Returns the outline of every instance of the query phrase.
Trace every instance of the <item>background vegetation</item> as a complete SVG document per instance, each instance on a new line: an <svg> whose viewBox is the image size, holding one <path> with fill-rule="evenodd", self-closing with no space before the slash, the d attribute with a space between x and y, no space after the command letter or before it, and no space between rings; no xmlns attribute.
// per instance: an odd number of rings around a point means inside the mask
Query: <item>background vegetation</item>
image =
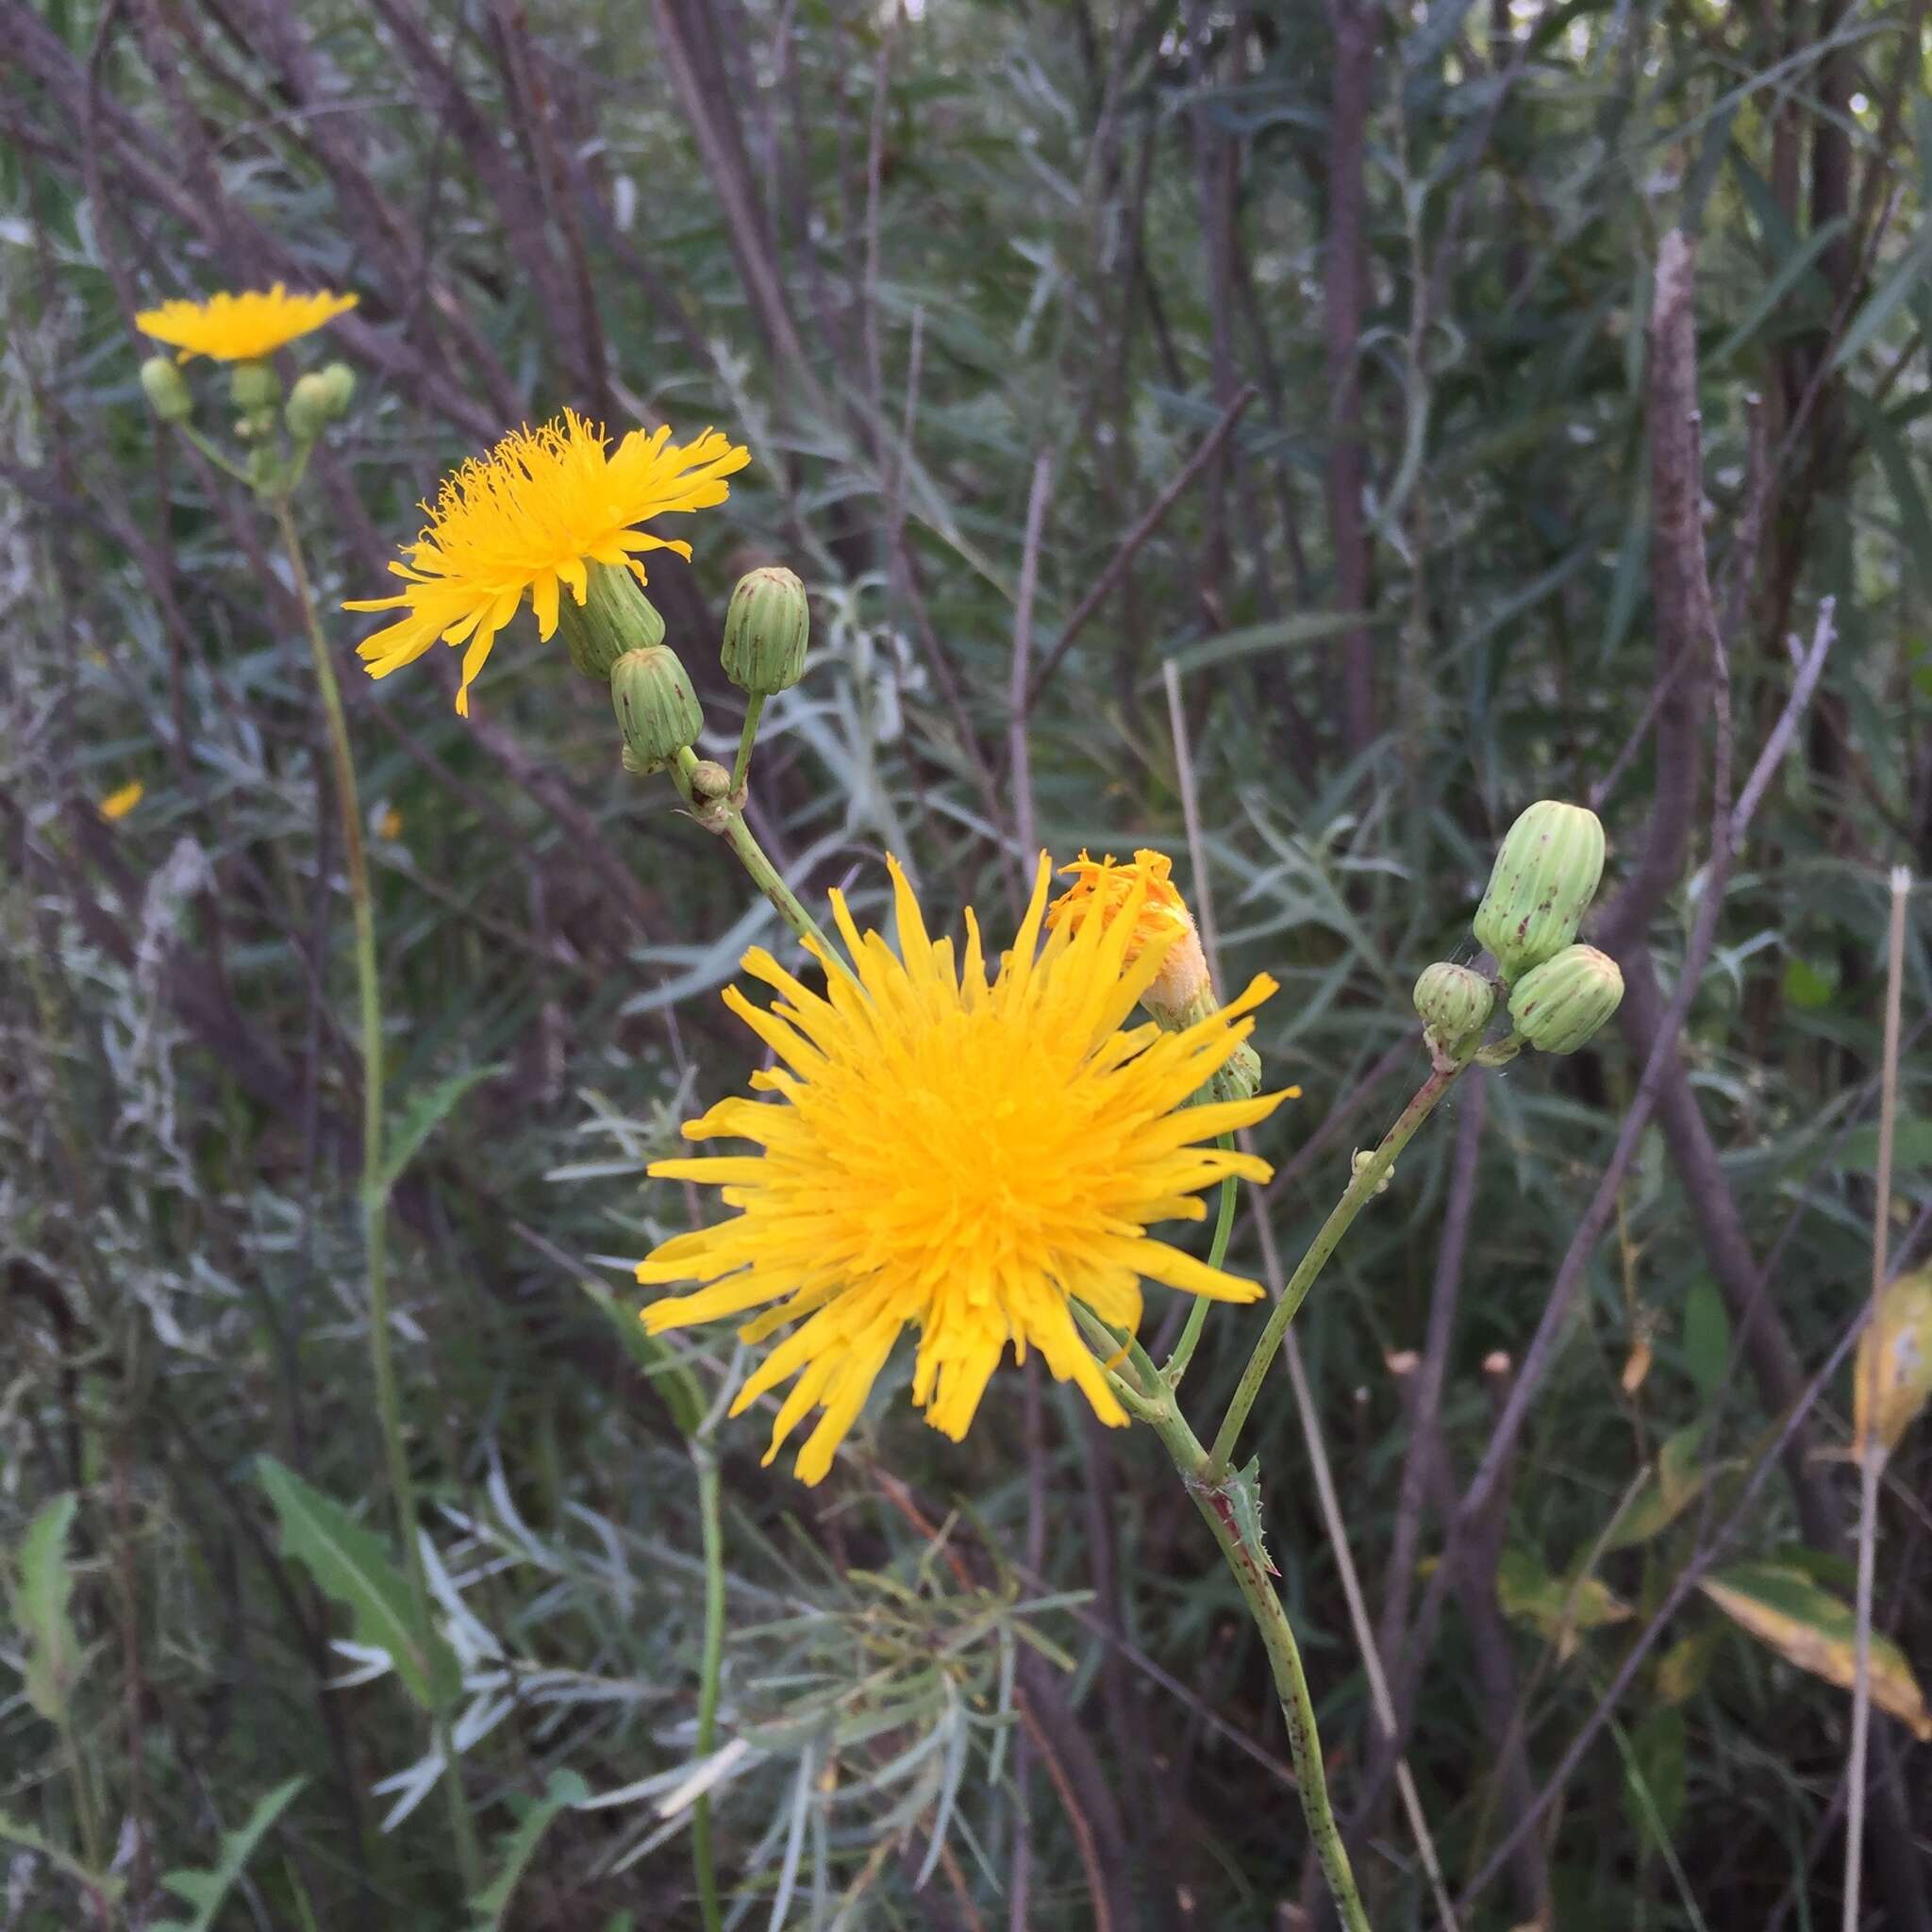
<svg viewBox="0 0 1932 1932"><path fill-rule="evenodd" d="M749 562L791 563L816 607L811 674L769 710L756 808L808 899L840 883L875 910L888 848L946 917L1009 921L1026 854L1170 849L1212 913L1225 976L1284 982L1258 1038L1305 1097L1264 1132L1235 1265L1277 1279L1422 1071L1407 988L1466 937L1497 832L1545 794L1595 802L1612 841L1600 938L1632 991L1617 1030L1572 1060L1472 1077L1405 1158L1297 1324L1299 1353L1256 1414L1271 1546L1307 1651L1336 1788L1378 1927L1443 1923L1377 1726L1360 1634L1376 1632L1410 1774L1458 1924L1681 1927L1838 1923L1848 1705L1702 1585L1851 1592L1846 1353L1871 1267L1886 866L1932 867L1926 343L1932 326L1924 1L0 0L0 1925L686 1927L702 1787L735 1924L1282 1927L1320 1914L1266 1668L1238 1598L1155 1443L1009 1374L958 1449L882 1399L833 1478L760 1471L756 1419L720 1435L729 1603L719 1745L694 1727L703 1569L693 1465L675 1400L708 1401L729 1336L701 1339L691 1385L645 1373L625 1267L688 1204L640 1174L695 1105L741 1082L748 1042L715 993L772 921L662 786L619 771L608 707L526 634L498 651L458 721L451 653L377 687L347 657L362 621L332 615L369 808L401 1138L392 1249L411 1457L450 1658L465 1674L458 1751L492 1889L467 1902L431 1785L420 1686L368 1654L381 1590L351 1622L313 1543L394 1564L374 1424L355 1184L360 1083L322 720L274 527L246 495L155 429L134 378L136 308L165 295L290 283L356 289L327 343L361 386L299 509L324 595L371 594L416 502L458 456L566 402L612 424L730 429L755 453L694 565L652 563L723 742L738 714L710 663L724 593ZM1905 1724L1874 1748L1867 1919L1909 1932L1932 1914L1932 1779ZM1908 1436L1880 1507L1877 1617L1921 1671L1932 1436ZM1907 946L1892 1254L1921 1259L1931 1118L1923 913ZM1190 1406L1218 1412L1259 1317L1209 1324ZM1657 261L1674 227L1686 329L1652 342ZM1701 527L1717 584L1708 622L1690 571ZM1781 715L1755 812L1732 809ZM138 780L141 801L110 823L98 801Z"/></svg>

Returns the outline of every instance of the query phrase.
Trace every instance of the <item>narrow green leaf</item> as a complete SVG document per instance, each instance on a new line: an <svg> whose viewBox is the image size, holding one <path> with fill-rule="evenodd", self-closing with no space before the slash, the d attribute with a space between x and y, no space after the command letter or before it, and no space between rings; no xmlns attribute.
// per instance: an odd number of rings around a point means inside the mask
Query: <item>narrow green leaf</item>
<svg viewBox="0 0 1932 1932"><path fill-rule="evenodd" d="M258 1476L277 1512L285 1554L304 1564L325 1594L350 1611L355 1641L387 1652L408 1692L425 1710L454 1699L461 1689L458 1657L437 1632L417 1633L409 1590L377 1537L271 1456L258 1458Z"/></svg>
<svg viewBox="0 0 1932 1932"><path fill-rule="evenodd" d="M1917 475L1914 457L1888 418L1854 391L1847 398L1852 415L1878 458L1891 491L1900 522L1904 560L1917 573L1922 595L1932 596L1932 521Z"/></svg>
<svg viewBox="0 0 1932 1932"><path fill-rule="evenodd" d="M0 1843L11 1843L47 1859L50 1864L79 1885L97 1893L110 1903L117 1901L125 1889L125 1881L113 1875L92 1873L84 1863L25 1822L0 1809Z"/></svg>
<svg viewBox="0 0 1932 1932"><path fill-rule="evenodd" d="M1852 321L1832 360L1833 371L1842 370L1857 359L1884 328L1932 264L1932 220L1923 224L1883 284L1866 301Z"/></svg>
<svg viewBox="0 0 1932 1932"><path fill-rule="evenodd" d="M1681 1708L1663 1704L1646 1713L1630 1736L1624 1769L1633 1819L1641 1837L1647 1838L1659 1851L1670 1848L1681 1821L1687 1789L1687 1728Z"/></svg>
<svg viewBox="0 0 1932 1932"><path fill-rule="evenodd" d="M161 1885L195 1909L192 1919L155 1922L150 1932L210 1932L225 1898L242 1875L261 1840L307 1781L298 1775L271 1790L259 1801L239 1831L222 1834L218 1862L212 1869L183 1869L162 1874Z"/></svg>
<svg viewBox="0 0 1932 1932"><path fill-rule="evenodd" d="M1300 647L1377 621L1366 613L1306 612L1277 621L1234 630L1176 651L1168 658L1181 675L1241 658ZM1142 681L1142 689L1158 689L1163 678L1158 669Z"/></svg>
<svg viewBox="0 0 1932 1932"><path fill-rule="evenodd" d="M1753 340L1769 316L1779 310L1788 292L1825 248L1848 226L1848 218L1838 215L1816 230L1789 255L1754 303L1711 357L1707 366L1715 367L1727 361Z"/></svg>
<svg viewBox="0 0 1932 1932"><path fill-rule="evenodd" d="M382 1184L385 1190L392 1188L436 1129L475 1087L503 1071L498 1065L470 1069L411 1096L385 1135Z"/></svg>
<svg viewBox="0 0 1932 1932"><path fill-rule="evenodd" d="M705 1414L705 1403L695 1377L665 1341L646 1332L634 1304L621 1303L603 1284L587 1278L579 1284L585 1293L610 1324L620 1342L641 1372L655 1385L680 1430L687 1436L695 1435Z"/></svg>
<svg viewBox="0 0 1932 1932"><path fill-rule="evenodd" d="M1607 1551L1636 1546L1665 1529L1700 1494L1709 1478L1733 1465L1727 1462L1706 1459L1702 1449L1707 1426L1701 1420L1673 1434L1660 1445L1656 1463L1604 1546Z"/></svg>
<svg viewBox="0 0 1932 1932"><path fill-rule="evenodd" d="M503 1932L511 1900L545 1831L558 1813L590 1798L590 1789L576 1773L567 1770L553 1771L543 1795L527 1804L517 1822L502 1840L502 1862L495 1881L470 1900L470 1909L477 1915L476 1932Z"/></svg>
<svg viewBox="0 0 1932 1932"><path fill-rule="evenodd" d="M1719 1291L1708 1276L1699 1276L1687 1294L1683 1315L1681 1343L1684 1366L1707 1406L1713 1402L1727 1372L1730 1353L1730 1323Z"/></svg>
<svg viewBox="0 0 1932 1932"><path fill-rule="evenodd" d="M71 1690L79 1674L81 1650L70 1611L74 1582L65 1546L77 1503L74 1492L65 1492L50 1500L34 1515L20 1547L17 1559L18 1578L13 1596L13 1618L25 1644L25 1690L32 1709L50 1722L62 1722Z"/></svg>

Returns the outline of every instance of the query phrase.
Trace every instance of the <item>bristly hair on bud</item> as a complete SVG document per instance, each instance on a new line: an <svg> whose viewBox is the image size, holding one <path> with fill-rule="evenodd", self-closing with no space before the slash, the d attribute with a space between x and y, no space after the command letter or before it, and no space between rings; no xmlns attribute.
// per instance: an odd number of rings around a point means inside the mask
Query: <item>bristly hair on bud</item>
<svg viewBox="0 0 1932 1932"><path fill-rule="evenodd" d="M586 595L580 605L574 597L559 597L557 610L558 630L562 633L574 668L595 682L608 682L618 661L626 652L649 649L662 643L667 631L664 620L628 569L591 562L587 565Z"/></svg>
<svg viewBox="0 0 1932 1932"><path fill-rule="evenodd" d="M792 687L804 674L809 629L809 605L803 581L789 568L771 566L751 571L736 585L727 609L721 649L721 664L730 681L752 697L764 698Z"/></svg>
<svg viewBox="0 0 1932 1932"><path fill-rule="evenodd" d="M1578 1051L1612 1017L1621 1002L1624 986L1619 966L1607 955L1590 945L1574 944L1525 974L1512 989L1508 1010L1515 1028L1536 1050L1561 1055Z"/></svg>
<svg viewBox="0 0 1932 1932"><path fill-rule="evenodd" d="M1572 943L1601 880L1606 844L1601 822L1589 808L1546 799L1529 807L1517 819L1500 846L1489 884L1472 924L1475 937L1495 958L1502 976L1507 983L1546 961Z"/></svg>
<svg viewBox="0 0 1932 1932"><path fill-rule="evenodd" d="M1493 1007L1494 995L1490 982L1469 966L1439 960L1425 968L1414 986L1413 1000L1415 1009L1426 1025L1433 1041L1452 1053L1486 1027Z"/></svg>
<svg viewBox="0 0 1932 1932"><path fill-rule="evenodd" d="M644 775L664 769L694 742L702 731L702 711L684 668L674 651L661 644L623 654L609 674L612 702L624 741L626 768Z"/></svg>

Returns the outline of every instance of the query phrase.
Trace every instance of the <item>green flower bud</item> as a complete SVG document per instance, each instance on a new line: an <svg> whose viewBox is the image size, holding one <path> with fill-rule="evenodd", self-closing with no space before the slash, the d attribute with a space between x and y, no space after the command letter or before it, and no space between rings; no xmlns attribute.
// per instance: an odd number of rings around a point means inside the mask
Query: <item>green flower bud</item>
<svg viewBox="0 0 1932 1932"><path fill-rule="evenodd" d="M333 418L329 386L322 375L311 371L299 377L291 390L285 409L285 421L291 436L299 442L309 443L316 440Z"/></svg>
<svg viewBox="0 0 1932 1932"><path fill-rule="evenodd" d="M347 363L335 361L326 365L321 372L322 380L328 386L330 419L339 419L346 414L354 397L357 382L355 372Z"/></svg>
<svg viewBox="0 0 1932 1932"><path fill-rule="evenodd" d="M731 682L751 695L763 697L792 687L803 675L809 629L808 601L801 578L785 567L766 567L749 573L736 586L727 611L721 652L723 667Z"/></svg>
<svg viewBox="0 0 1932 1932"><path fill-rule="evenodd" d="M1524 974L1512 989L1508 1009L1514 1025L1531 1046L1547 1053L1569 1054L1581 1048L1614 1014L1622 999L1624 985L1617 963L1597 948L1574 943Z"/></svg>
<svg viewBox="0 0 1932 1932"><path fill-rule="evenodd" d="M558 594L558 622L575 668L599 683L608 681L619 659L632 651L645 651L661 644L667 627L627 567L587 564L586 601L580 606L566 585Z"/></svg>
<svg viewBox="0 0 1932 1932"><path fill-rule="evenodd" d="M232 366L230 375L231 395L236 408L245 416L259 416L273 411L281 400L281 385L274 370L266 361L239 361Z"/></svg>
<svg viewBox="0 0 1932 1932"><path fill-rule="evenodd" d="M192 398L175 360L162 355L143 360L140 373L141 384L147 401L156 417L164 424L175 424L188 420L192 410Z"/></svg>
<svg viewBox="0 0 1932 1932"><path fill-rule="evenodd" d="M1484 1028L1491 1015L1494 996L1488 979L1469 967L1440 960L1426 967L1416 982L1413 994L1414 1008L1426 1024L1433 1038L1452 1050Z"/></svg>
<svg viewBox="0 0 1932 1932"><path fill-rule="evenodd" d="M336 362L318 372L308 372L298 378L291 391L285 410L285 420L291 435L299 442L313 442L327 425L344 414L354 394L355 375L346 364Z"/></svg>
<svg viewBox="0 0 1932 1932"><path fill-rule="evenodd" d="M1263 1068L1257 1051L1244 1039L1211 1078L1207 1098L1217 1102L1253 1098L1260 1091Z"/></svg>
<svg viewBox="0 0 1932 1932"><path fill-rule="evenodd" d="M626 753L625 768L644 775L664 769L695 741L702 728L702 713L684 667L673 650L658 644L625 652L616 661L608 676L612 700Z"/></svg>
<svg viewBox="0 0 1932 1932"><path fill-rule="evenodd" d="M1494 955L1503 977L1511 982L1571 944L1602 877L1605 845L1602 824L1591 810L1553 800L1534 803L1514 823L1499 849L1489 885L1472 924L1476 939Z"/></svg>

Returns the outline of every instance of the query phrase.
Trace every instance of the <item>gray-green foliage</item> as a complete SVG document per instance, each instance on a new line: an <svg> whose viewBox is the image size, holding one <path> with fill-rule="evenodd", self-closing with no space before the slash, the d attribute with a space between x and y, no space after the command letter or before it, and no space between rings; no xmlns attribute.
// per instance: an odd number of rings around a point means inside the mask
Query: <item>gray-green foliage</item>
<svg viewBox="0 0 1932 1932"><path fill-rule="evenodd" d="M1346 744L1331 504L1333 369L1324 322L1336 8L933 0L891 27L858 0L535 6L0 6L0 1543L16 1627L0 1660L8 1909L39 1932L167 1874L229 1870L221 1926L694 1924L687 1841L696 1798L712 1798L730 1909L745 1926L1005 1923L1027 1847L1028 1924L1094 1924L1114 1883L1148 1923L1259 1924L1290 1907L1302 1852L1265 1674L1191 1507L1138 1432L1101 1436L1047 1385L1030 1422L1021 1375L955 1449L881 1395L834 1483L809 1496L758 1461L768 1413L716 1422L729 1612L718 1745L695 1744L704 1577L690 1450L737 1358L729 1333L647 1341L626 1263L687 1222L676 1187L644 1182L678 1123L757 1064L714 997L777 926L662 786L623 774L607 707L522 620L452 711L441 649L378 687L349 656L366 623L332 611L376 869L392 1125L398 1345L439 1632L425 1657L407 1621L367 1380L346 932L314 702L285 581L255 509L177 442L157 440L126 308L266 278L353 286L364 295L306 368L341 353L358 367L299 513L329 600L371 594L449 464L565 402L625 426L727 427L756 455L728 507L689 521L696 562L650 558L654 593L728 758L740 711L709 652L741 567L785 561L814 599L802 683L771 701L755 796L802 892L843 884L874 921L889 848L941 925L1008 933L1023 853L1008 728L1025 508L1037 458L1051 460L1031 646L1035 675L1124 536L1251 379L1260 393L1043 686L1030 715L1031 824L1056 853L1187 851L1164 669L1189 734L1225 979L1269 971L1256 1044L1304 1090L1258 1136L1278 1166L1409 1030L1408 987L1427 961L1466 958L1493 839L1541 794L1583 799L1643 721L1657 673L1644 416L1650 263L1675 224L1697 232L1707 530L1730 640L1730 718L1747 765L1790 685L1788 638L1837 597L1840 639L1726 904L1683 1057L1756 1259L1777 1250L1768 1301L1807 1371L1825 1359L1866 1267L1880 860L1932 865L1925 345L1931 125L1915 14L1886 7L1451 4L1377 12L1364 179L1367 641L1377 733ZM1645 1141L1520 1448L1491 1593L1508 1622L1525 1751L1545 1777L1774 1424L1660 1132ZM1839 1762L1841 1701L1692 1605L1586 1762L1548 1840L1556 1924L1763 1924L1811 1874ZM1489 1106L1441 1418L1444 1456L1464 1480L1490 1436L1486 1357L1520 1357L1640 1072L1608 1036L1573 1064L1487 1075ZM1426 1329L1460 1102L1406 1153L1296 1325L1374 1614L1408 1441L1390 1353ZM1377 1737L1286 1383L1270 1385L1257 1524L1298 1624L1346 1810ZM1508 1822L1474 1626L1445 1610L1410 1750L1453 1885ZM433 1673L460 1688L457 1742L493 1889L462 1900L414 1707ZM1268 1197L1290 1267L1420 1053ZM1645 737L1603 800L1610 892L1628 874L1659 776ZM1429 1909L1411 1845L1379 1819L1360 1857L1379 1926ZM1895 1463L1895 1591L1923 1598L1924 1440ZM1690 848L1651 924L1668 991L1700 891L1707 783ZM1907 1219L1925 1204L1924 1054L1908 1055L1895 1195ZM1217 1311L1191 1374L1191 1403L1224 1400L1253 1320ZM1733 619L1726 575L1762 453L1780 466ZM1774 1479L1745 1526L1762 1557L1800 1537ZM132 777L146 788L108 825L92 805ZM1258 1275L1264 1257L1245 1214L1231 1265ZM1907 1024L1924 1008L1924 950L1909 954Z"/></svg>

